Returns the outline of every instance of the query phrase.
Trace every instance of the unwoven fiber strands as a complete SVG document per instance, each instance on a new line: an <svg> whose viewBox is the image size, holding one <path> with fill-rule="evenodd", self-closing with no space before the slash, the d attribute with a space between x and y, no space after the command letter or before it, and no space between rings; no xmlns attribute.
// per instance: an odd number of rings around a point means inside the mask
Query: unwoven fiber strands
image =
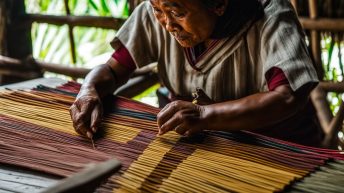
<svg viewBox="0 0 344 193"><path fill-rule="evenodd" d="M40 86L31 91L16 91L8 90L0 93L0 163L15 165L51 174L62 177L66 177L79 171L89 163L105 161L113 156L122 162L121 170L100 187L97 192L255 192L343 192L344 176L344 155L339 151L307 147L275 139L249 132L235 132L231 133L206 131L192 138L181 137L172 131L163 136L157 136L156 116L159 109L128 99L120 97L109 97L107 106L106 115L103 120L100 131L94 138L95 146L94 150L89 139L80 136L74 131L68 110L80 88L79 84L70 82L60 87L54 88Z"/></svg>

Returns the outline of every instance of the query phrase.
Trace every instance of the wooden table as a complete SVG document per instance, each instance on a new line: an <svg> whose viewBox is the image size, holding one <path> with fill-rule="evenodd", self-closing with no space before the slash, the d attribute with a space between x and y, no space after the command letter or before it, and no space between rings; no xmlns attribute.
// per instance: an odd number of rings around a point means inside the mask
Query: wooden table
<svg viewBox="0 0 344 193"><path fill-rule="evenodd" d="M59 179L57 177L23 169L14 167L15 166L0 165L0 193L16 193L20 192L31 193L41 192L42 190L55 184L56 184ZM47 86L54 87L62 84L68 81L57 78L41 78L19 83L1 86L0 87L0 91L6 88L13 89L31 89L40 84Z"/></svg>

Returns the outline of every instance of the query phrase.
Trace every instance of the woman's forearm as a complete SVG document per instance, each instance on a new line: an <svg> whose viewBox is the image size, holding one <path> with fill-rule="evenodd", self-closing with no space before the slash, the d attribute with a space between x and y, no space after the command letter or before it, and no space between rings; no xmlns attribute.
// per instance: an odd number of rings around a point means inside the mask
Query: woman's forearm
<svg viewBox="0 0 344 193"><path fill-rule="evenodd" d="M92 139L93 135L98 129L102 119L103 111L102 98L107 95L111 94L121 85L125 83L128 79L132 71L131 71L120 65L115 59L111 58L106 64L98 66L95 68L87 75L85 80L75 101L70 108L70 113L73 123L76 132L80 134L88 137Z"/></svg>
<svg viewBox="0 0 344 193"><path fill-rule="evenodd" d="M129 79L130 73L130 72L125 69L115 60L111 58L107 63L96 67L87 75L81 88L80 93L90 91L96 91L100 98L113 93L117 88L123 84Z"/></svg>
<svg viewBox="0 0 344 193"><path fill-rule="evenodd" d="M205 107L204 116L207 117L208 129L219 130L226 130L230 131L237 130L243 130L256 129L275 124L288 118L296 113L305 105L308 98L307 96L300 96L293 93L289 87L283 86L273 91L251 95L247 97L237 100L214 104Z"/></svg>

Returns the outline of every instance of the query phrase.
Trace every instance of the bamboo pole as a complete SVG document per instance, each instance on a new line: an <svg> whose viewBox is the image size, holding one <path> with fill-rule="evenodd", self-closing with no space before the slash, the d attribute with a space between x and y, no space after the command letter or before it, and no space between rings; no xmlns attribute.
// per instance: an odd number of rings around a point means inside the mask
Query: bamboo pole
<svg viewBox="0 0 344 193"><path fill-rule="evenodd" d="M317 1L318 0L309 0L309 10L310 18L312 19L316 19L318 16Z"/></svg>
<svg viewBox="0 0 344 193"><path fill-rule="evenodd" d="M0 69L5 70L7 69L7 71L12 70L13 73L20 71L22 71L24 77L25 77L25 73L29 74L28 70L45 71L61 74L77 78L84 78L90 70L91 69L68 67L63 65L39 61L32 58L29 58L25 61L23 61L3 56L0 55Z"/></svg>
<svg viewBox="0 0 344 193"><path fill-rule="evenodd" d="M43 72L47 71L68 76L75 78L84 78L92 70L85 68L70 67L60 64L49 63L41 61L36 60L32 58L28 58L26 61L22 61L0 55L0 74L6 75L10 75L18 77L31 79L35 78ZM137 95L146 89L158 83L159 81L158 77L155 71L156 66L150 65L137 70L136 70L131 77L128 83L121 87L115 93L122 96L133 97Z"/></svg>
<svg viewBox="0 0 344 193"><path fill-rule="evenodd" d="M299 17L299 19L304 29L309 30L331 31L344 31L344 19L340 18L342 19L337 18L335 19L323 18L311 19L303 17Z"/></svg>
<svg viewBox="0 0 344 193"><path fill-rule="evenodd" d="M334 82L324 81L319 83L321 84L319 85L324 91L329 92L344 93L344 82Z"/></svg>
<svg viewBox="0 0 344 193"><path fill-rule="evenodd" d="M332 120L328 127L329 132L326 136L323 142L323 147L334 149L337 149L338 141L338 132L342 129L344 117L344 104L342 100L338 111L336 115Z"/></svg>
<svg viewBox="0 0 344 193"><path fill-rule="evenodd" d="M23 61L16 59L0 55L0 69L14 70L18 71L19 70L23 71L32 70L36 70L47 71L51 72L65 75L70 76L76 78L83 78L89 73L91 69L86 68L74 67L68 67L68 65L62 64L50 63L34 59L34 58L29 57L27 60ZM157 73L156 64L151 64L136 70L135 71L131 77L135 77L145 75L152 73Z"/></svg>
<svg viewBox="0 0 344 193"><path fill-rule="evenodd" d="M336 149L338 141L337 136L338 133L342 128L344 117L344 105L343 100L340 106L338 112L334 118L330 109L328 102L326 97L328 92L344 93L344 82L320 82L317 88L312 92L311 97L315 107L321 126L325 133L325 137L322 143L322 147L327 148Z"/></svg>
<svg viewBox="0 0 344 193"><path fill-rule="evenodd" d="M311 47L315 64L315 68L317 69L318 76L320 80L322 80L324 76L324 71L322 66L321 51L321 47L320 43L321 39L320 38L320 34L318 31L312 30L311 33ZM318 18L317 1L318 0L309 0L309 5L310 19L314 19L313 20Z"/></svg>
<svg viewBox="0 0 344 193"><path fill-rule="evenodd" d="M5 1L0 1L0 54L6 54L6 43L5 38L6 36L5 37L6 21L6 17L5 10L6 12L5 5Z"/></svg>
<svg viewBox="0 0 344 193"><path fill-rule="evenodd" d="M311 98L314 106L316 110L317 116L319 120L321 126L326 135L330 133L329 129L329 125L333 117L332 113L329 107L329 105L327 99L327 92L323 90L320 86L318 86L312 91L311 95Z"/></svg>
<svg viewBox="0 0 344 193"><path fill-rule="evenodd" d="M125 19L120 18L108 17L85 16L59 16L53 15L31 14L27 14L28 22L46 23L60 26L63 25L67 24L73 26L95 27L107 29L111 29L118 30L123 23L124 23Z"/></svg>
<svg viewBox="0 0 344 193"><path fill-rule="evenodd" d="M28 14L27 16L30 22L45 23L56 25L60 26L66 24L73 26L95 27L107 29L113 29L118 30L123 23L124 23L125 19L110 17L85 16L60 16L52 15L32 14ZM304 29L309 30L337 31L344 31L344 19L340 18L336 18L332 19L324 18L311 19L303 17L300 17L299 19Z"/></svg>
<svg viewBox="0 0 344 193"><path fill-rule="evenodd" d="M41 74L37 72L34 72L30 71L32 72L22 71L15 71L3 69L0 69L0 76L1 74L0 78L2 75L7 76L12 76L24 79L33 79L39 77L41 77ZM1 81L1 77L0 79Z"/></svg>
<svg viewBox="0 0 344 193"><path fill-rule="evenodd" d="M69 38L71 54L71 60L73 64L76 64L76 57L75 44L73 32L73 26L69 24L68 23L68 28ZM70 16L71 15L68 3L68 0L64 0L64 3L67 16Z"/></svg>

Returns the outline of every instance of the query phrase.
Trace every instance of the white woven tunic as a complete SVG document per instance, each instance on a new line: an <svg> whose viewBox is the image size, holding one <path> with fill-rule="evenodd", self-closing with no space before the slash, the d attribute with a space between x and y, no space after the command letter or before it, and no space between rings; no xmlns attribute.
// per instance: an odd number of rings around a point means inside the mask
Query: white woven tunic
<svg viewBox="0 0 344 193"><path fill-rule="evenodd" d="M252 25L247 26L233 38L221 39L198 60L195 66L198 69L192 68L186 56L185 50L178 43L171 34L160 26L153 13L152 7L148 1L144 2L136 8L132 15L118 32L111 44L115 49L119 46L119 41L127 48L137 66L141 67L154 62L158 62L158 72L164 85L176 96L190 96L196 87L202 88L210 98L217 102L236 99L255 93L267 90L265 77L265 73L274 66L282 69L292 89L296 90L308 82L317 82L318 80L303 39L303 32L290 2L285 0L275 0L267 2L264 6L264 17Z"/></svg>

